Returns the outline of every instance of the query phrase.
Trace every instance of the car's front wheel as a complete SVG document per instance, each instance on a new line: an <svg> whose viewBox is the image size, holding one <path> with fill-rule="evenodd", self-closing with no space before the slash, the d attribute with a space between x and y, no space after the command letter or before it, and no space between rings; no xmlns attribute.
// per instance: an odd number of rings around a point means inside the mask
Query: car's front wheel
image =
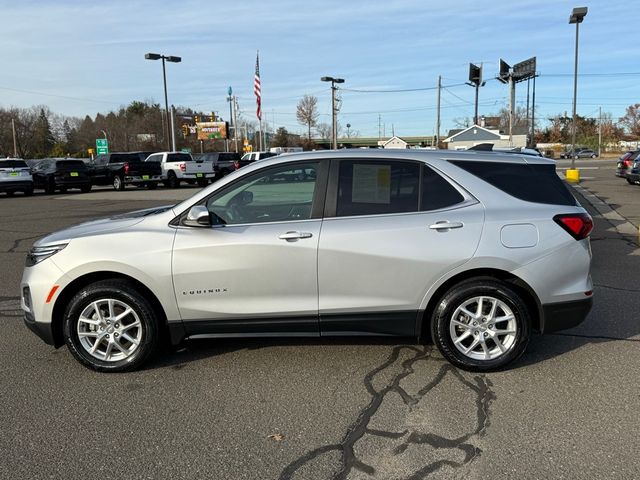
<svg viewBox="0 0 640 480"><path fill-rule="evenodd" d="M468 280L453 287L443 296L433 314L431 321L432 337L440 352L455 366L472 371L488 371L502 368L520 357L525 350L530 338L531 320L527 305L516 291L503 282L487 278Z"/></svg>
<svg viewBox="0 0 640 480"><path fill-rule="evenodd" d="M140 367L156 349L158 342L158 322L153 309L146 299L129 282L121 280L104 280L89 285L81 289L70 301L64 316L64 335L67 346L76 359L84 365L97 371L110 372L118 372L132 370Z"/></svg>

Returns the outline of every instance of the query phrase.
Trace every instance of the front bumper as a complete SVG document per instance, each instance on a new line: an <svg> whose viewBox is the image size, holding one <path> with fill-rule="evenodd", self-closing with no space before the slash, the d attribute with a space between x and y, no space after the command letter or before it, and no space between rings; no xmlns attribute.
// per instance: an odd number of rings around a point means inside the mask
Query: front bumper
<svg viewBox="0 0 640 480"><path fill-rule="evenodd" d="M584 321L591 309L593 304L593 297L591 296L585 299L542 305L543 312L543 316L541 324L541 333L546 334L575 327Z"/></svg>

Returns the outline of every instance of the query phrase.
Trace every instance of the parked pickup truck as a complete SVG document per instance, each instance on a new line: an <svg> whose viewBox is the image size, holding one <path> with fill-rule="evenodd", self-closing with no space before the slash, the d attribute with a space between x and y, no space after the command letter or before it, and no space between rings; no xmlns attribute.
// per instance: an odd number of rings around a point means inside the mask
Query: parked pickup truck
<svg viewBox="0 0 640 480"><path fill-rule="evenodd" d="M162 170L160 165L152 162L148 163L144 162L148 155L155 152L114 152L103 155L99 155L92 161L88 162L89 172L93 185L112 185L115 190L124 190L126 185L145 186L150 189L155 189L161 180Z"/></svg>
<svg viewBox="0 0 640 480"><path fill-rule="evenodd" d="M181 152L159 152L148 156L144 162L149 163L154 162L160 164L162 171L162 179L166 187L173 188L179 187L181 181L196 182L200 186L206 186L210 180L214 179L215 175L213 163L201 160L194 160L189 153Z"/></svg>

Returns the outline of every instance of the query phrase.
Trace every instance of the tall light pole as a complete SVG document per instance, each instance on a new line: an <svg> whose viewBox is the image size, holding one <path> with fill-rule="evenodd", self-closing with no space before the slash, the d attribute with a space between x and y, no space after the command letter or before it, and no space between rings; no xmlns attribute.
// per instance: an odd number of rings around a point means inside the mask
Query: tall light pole
<svg viewBox="0 0 640 480"><path fill-rule="evenodd" d="M344 83L344 79L325 76L321 77L321 81L326 82L331 82L332 96L332 147L334 150L337 149L337 118L336 97L336 93L337 89L336 84Z"/></svg>
<svg viewBox="0 0 640 480"><path fill-rule="evenodd" d="M574 75L573 113L572 120L572 156L571 169L575 171L576 141L576 132L577 128L576 121L577 86L578 56L579 30L579 24L583 22L585 16L587 15L588 9L587 7L577 7L573 9L569 19L569 24L576 24L575 50Z"/></svg>
<svg viewBox="0 0 640 480"><path fill-rule="evenodd" d="M474 125L478 125L479 121L478 109L479 89L480 87L485 85L487 83L482 81L482 63L480 66L470 63L469 66L469 81L464 83L475 88L475 100L474 121Z"/></svg>
<svg viewBox="0 0 640 480"><path fill-rule="evenodd" d="M150 60L162 60L163 77L166 119L166 130L167 148L172 151L175 151L175 138L171 146L170 121L170 113L168 103L167 87L166 76L165 61L175 63L181 63L181 57L173 56L167 56L155 53L145 53L145 59Z"/></svg>

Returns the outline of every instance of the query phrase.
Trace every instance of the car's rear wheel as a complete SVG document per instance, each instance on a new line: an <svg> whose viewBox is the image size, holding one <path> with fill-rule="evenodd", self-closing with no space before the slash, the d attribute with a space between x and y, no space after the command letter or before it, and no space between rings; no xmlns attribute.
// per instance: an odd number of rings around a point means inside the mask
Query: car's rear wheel
<svg viewBox="0 0 640 480"><path fill-rule="evenodd" d="M592 154L591 157L593 159L597 158L597 155L596 154Z"/></svg>
<svg viewBox="0 0 640 480"><path fill-rule="evenodd" d="M458 367L473 371L486 371L500 369L520 357L525 350L530 338L531 320L527 305L516 291L503 282L487 278L464 281L450 289L441 299L431 319L432 337L436 345L445 358Z"/></svg>
<svg viewBox="0 0 640 480"><path fill-rule="evenodd" d="M634 183L633 181L628 178L626 178L626 180L629 184L633 185Z"/></svg>
<svg viewBox="0 0 640 480"><path fill-rule="evenodd" d="M119 175L114 175L113 180L112 178L112 183L114 190L119 191L121 191L125 189L125 183L123 178Z"/></svg>
<svg viewBox="0 0 640 480"><path fill-rule="evenodd" d="M64 331L65 341L70 351L81 364L98 371L117 372L138 369L152 354L158 345L158 322L152 306L148 302L129 282L120 280L104 280L89 285L81 289L70 301L64 316Z"/></svg>
<svg viewBox="0 0 640 480"><path fill-rule="evenodd" d="M165 182L165 186L169 188L178 188L180 185L180 181L172 170L169 170L167 174L167 179Z"/></svg>

